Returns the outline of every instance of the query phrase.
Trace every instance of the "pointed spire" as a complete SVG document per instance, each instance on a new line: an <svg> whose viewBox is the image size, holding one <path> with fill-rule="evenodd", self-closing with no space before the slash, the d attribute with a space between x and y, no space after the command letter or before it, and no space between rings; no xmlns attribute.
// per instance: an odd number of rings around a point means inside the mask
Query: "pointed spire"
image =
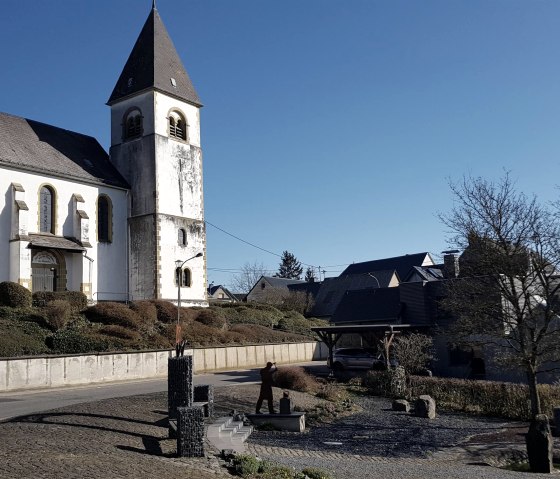
<svg viewBox="0 0 560 479"><path fill-rule="evenodd" d="M199 98L171 40L156 8L156 1L152 0L152 9L133 48L131 53L108 101L110 105L123 98L151 89L157 90L198 106L202 106Z"/></svg>

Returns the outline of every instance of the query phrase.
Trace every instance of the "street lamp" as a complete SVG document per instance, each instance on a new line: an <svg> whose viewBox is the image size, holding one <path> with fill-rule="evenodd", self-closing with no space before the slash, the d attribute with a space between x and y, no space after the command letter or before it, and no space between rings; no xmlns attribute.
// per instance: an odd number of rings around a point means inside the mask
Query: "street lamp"
<svg viewBox="0 0 560 479"><path fill-rule="evenodd" d="M181 260L175 260L176 270L177 285L178 291L177 312L176 335L176 345L179 344L181 336L180 316L181 298L181 293L182 279L183 277L182 272L182 268L186 262L191 260L195 258L202 257L204 253L200 252L194 256L183 261Z"/></svg>

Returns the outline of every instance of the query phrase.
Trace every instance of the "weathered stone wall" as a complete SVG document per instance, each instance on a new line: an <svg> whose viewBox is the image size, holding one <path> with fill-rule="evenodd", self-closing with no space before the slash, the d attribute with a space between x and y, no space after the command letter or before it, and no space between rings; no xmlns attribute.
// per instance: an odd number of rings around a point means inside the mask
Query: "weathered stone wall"
<svg viewBox="0 0 560 479"><path fill-rule="evenodd" d="M149 378L166 377L168 368L168 358L175 352L168 350L110 354L96 354L77 356L18 358L8 358L0 359L0 391L6 391L58 387L74 385ZM244 369L264 366L268 360L280 364L326 359L328 352L327 346L320 342L309 342L206 348L199 348L186 352L193 355L194 371L198 373L230 369Z"/></svg>

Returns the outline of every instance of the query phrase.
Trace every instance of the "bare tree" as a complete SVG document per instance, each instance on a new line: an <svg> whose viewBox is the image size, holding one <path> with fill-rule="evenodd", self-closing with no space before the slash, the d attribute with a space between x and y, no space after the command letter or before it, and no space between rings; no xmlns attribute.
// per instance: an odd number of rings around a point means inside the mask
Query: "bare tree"
<svg viewBox="0 0 560 479"><path fill-rule="evenodd" d="M400 366L404 367L405 371L409 374L413 374L421 372L426 369L434 358L433 341L431 337L420 333L413 333L401 336L398 336L395 340L393 346L393 353Z"/></svg>
<svg viewBox="0 0 560 479"><path fill-rule="evenodd" d="M232 288L234 292L241 293L248 293L260 278L262 276L266 276L267 270L263 263L257 263L256 261L252 263L246 262L241 268L241 272L233 277L232 282Z"/></svg>
<svg viewBox="0 0 560 479"><path fill-rule="evenodd" d="M450 184L456 205L449 213L440 215L441 220L451 229L453 244L465 250L460 260L460 277L447 283L447 298L442 303L455 319L451 330L457 341L495 350L497 359L524 372L529 387L532 416L542 413L537 381L538 375L555 369L560 352L559 305L558 296L560 285L558 273L560 264L559 221L550 207L540 204L535 197L528 197L516 189L508 173L497 183L478 178L464 177L460 183Z"/></svg>

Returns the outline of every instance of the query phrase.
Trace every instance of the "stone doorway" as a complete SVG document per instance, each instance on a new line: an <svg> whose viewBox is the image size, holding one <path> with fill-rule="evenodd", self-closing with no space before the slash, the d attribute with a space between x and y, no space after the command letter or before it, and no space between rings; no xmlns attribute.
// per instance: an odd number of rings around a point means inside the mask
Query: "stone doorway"
<svg viewBox="0 0 560 479"><path fill-rule="evenodd" d="M48 251L42 250L35 253L32 258L32 292L51 291L62 291L66 289L66 272L64 256L56 251Z"/></svg>

